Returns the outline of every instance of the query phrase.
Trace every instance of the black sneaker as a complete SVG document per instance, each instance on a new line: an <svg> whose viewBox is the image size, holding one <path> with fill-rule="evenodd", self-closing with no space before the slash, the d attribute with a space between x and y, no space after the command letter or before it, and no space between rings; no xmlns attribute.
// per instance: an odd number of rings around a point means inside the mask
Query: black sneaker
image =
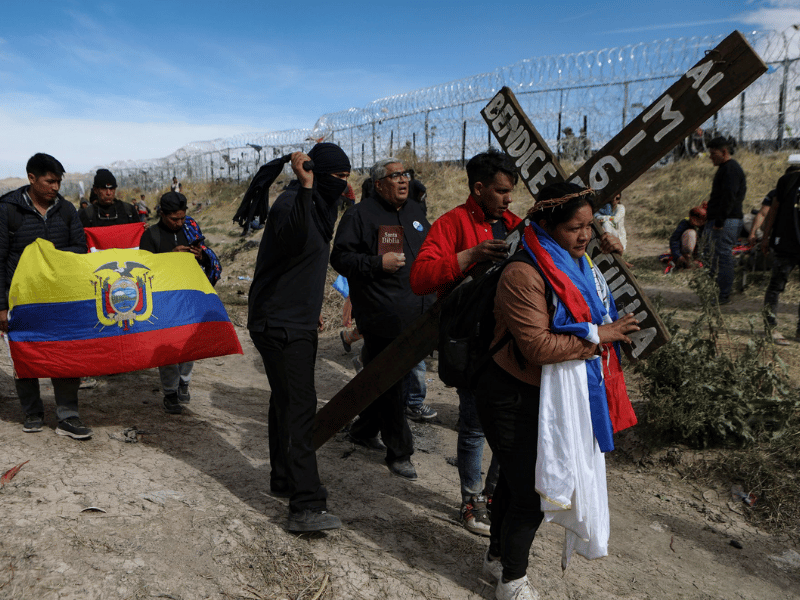
<svg viewBox="0 0 800 600"><path fill-rule="evenodd" d="M41 432L43 428L43 413L33 413L25 416L23 427L23 432L31 433L32 432Z"/></svg>
<svg viewBox="0 0 800 600"><path fill-rule="evenodd" d="M399 460L388 463L388 467L391 473L408 480L413 481L417 479L417 474L415 469L410 460L406 459L407 460Z"/></svg>
<svg viewBox="0 0 800 600"><path fill-rule="evenodd" d="M56 430L56 434L70 437L74 439L87 439L91 437L93 432L90 428L84 425L78 417L70 417L59 422L59 424Z"/></svg>
<svg viewBox="0 0 800 600"><path fill-rule="evenodd" d="M439 414L432 408L426 404L422 404L417 407L406 407L406 416L413 421L418 422L424 422L434 418Z"/></svg>
<svg viewBox="0 0 800 600"><path fill-rule="evenodd" d="M296 533L320 531L340 528L342 524L340 519L324 510L305 510L298 512L290 512L288 520L287 531Z"/></svg>
<svg viewBox="0 0 800 600"><path fill-rule="evenodd" d="M352 351L352 347L351 344L346 341L345 336L345 331L341 329L340 334L340 338L344 349L346 353L350 353Z"/></svg>
<svg viewBox="0 0 800 600"><path fill-rule="evenodd" d="M179 385L178 392L177 390L177 395L179 403L189 403L191 398L188 384L184 385Z"/></svg>
<svg viewBox="0 0 800 600"><path fill-rule="evenodd" d="M180 405L177 393L173 393L164 396L163 402L164 410L169 414L181 414L184 408Z"/></svg>

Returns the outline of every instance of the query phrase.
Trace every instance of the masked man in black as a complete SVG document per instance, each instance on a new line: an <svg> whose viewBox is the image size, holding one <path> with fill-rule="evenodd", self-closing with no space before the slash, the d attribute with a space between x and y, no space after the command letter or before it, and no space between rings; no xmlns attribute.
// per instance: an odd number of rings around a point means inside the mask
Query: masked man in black
<svg viewBox="0 0 800 600"><path fill-rule="evenodd" d="M273 493L290 498L288 530L294 532L316 531L341 527L339 518L327 512L327 491L320 481L312 436L317 399L314 383L314 368L317 349L318 329L332 236L337 213L336 202L346 189L351 166L348 156L334 143L319 143L307 154L296 152L291 155L291 167L297 177L277 199L270 210L260 246L249 296L248 328L254 344L262 356L271 390L268 421L271 469L270 488ZM313 170L306 171L303 163L313 159Z"/></svg>

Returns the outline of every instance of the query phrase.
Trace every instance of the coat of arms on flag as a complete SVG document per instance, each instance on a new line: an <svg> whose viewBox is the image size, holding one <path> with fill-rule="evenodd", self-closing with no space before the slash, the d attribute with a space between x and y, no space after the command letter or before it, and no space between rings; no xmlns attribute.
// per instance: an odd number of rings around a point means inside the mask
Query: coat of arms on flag
<svg viewBox="0 0 800 600"><path fill-rule="evenodd" d="M93 272L98 281L94 282L98 322L105 326L117 324L127 330L136 321L148 320L153 312L151 285L153 275L149 275L150 283L148 279L149 267L137 261L120 262L114 261L102 265Z"/></svg>

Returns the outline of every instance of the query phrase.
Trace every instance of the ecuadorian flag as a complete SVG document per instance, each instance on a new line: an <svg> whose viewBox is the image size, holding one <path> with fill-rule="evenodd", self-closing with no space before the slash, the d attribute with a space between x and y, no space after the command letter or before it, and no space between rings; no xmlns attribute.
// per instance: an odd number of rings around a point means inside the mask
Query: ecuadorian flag
<svg viewBox="0 0 800 600"><path fill-rule="evenodd" d="M153 254L145 251L113 249L87 254L78 254L56 250L51 242L38 238L24 250L12 281L9 297L9 342L15 369L19 378L72 377L114 374L242 352L238 338L224 307L193 255L189 253L169 253Z"/></svg>

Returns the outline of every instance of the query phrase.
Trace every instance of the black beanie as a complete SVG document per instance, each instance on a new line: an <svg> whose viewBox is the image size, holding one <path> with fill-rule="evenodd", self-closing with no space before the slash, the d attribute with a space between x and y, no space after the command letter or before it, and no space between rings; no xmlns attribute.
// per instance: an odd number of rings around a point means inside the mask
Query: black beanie
<svg viewBox="0 0 800 600"><path fill-rule="evenodd" d="M349 158L339 146L332 143L324 142L316 144L309 152L308 155L314 162L314 173L328 173L351 172L351 164Z"/></svg>
<svg viewBox="0 0 800 600"><path fill-rule="evenodd" d="M117 182L113 174L107 169L98 169L94 178L93 187L96 188L102 189L111 188L109 189L117 188Z"/></svg>
<svg viewBox="0 0 800 600"><path fill-rule="evenodd" d="M186 210L188 202L185 196L178 192L172 191L164 194L160 199L160 203L161 211L164 212L170 213L181 210Z"/></svg>

